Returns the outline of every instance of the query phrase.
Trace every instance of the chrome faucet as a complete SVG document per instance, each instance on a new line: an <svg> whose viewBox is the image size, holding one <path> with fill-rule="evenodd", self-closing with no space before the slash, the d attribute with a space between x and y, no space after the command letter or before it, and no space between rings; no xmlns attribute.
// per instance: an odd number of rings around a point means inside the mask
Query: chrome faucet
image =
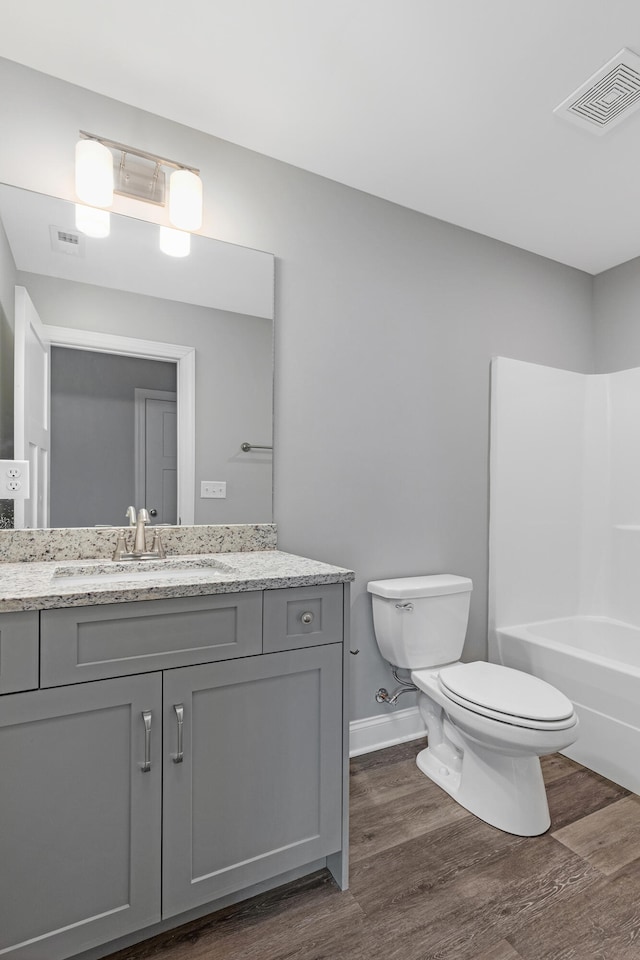
<svg viewBox="0 0 640 960"><path fill-rule="evenodd" d="M118 536L115 550L112 557L113 561L153 559L164 559L165 553L159 530L155 530L152 543L151 550L147 549L145 525L150 522L150 517L146 508L140 508L136 514L134 506L129 506L126 512L126 516L129 520L130 526L135 526L135 531L132 546L128 547L125 536L125 531L121 530Z"/></svg>

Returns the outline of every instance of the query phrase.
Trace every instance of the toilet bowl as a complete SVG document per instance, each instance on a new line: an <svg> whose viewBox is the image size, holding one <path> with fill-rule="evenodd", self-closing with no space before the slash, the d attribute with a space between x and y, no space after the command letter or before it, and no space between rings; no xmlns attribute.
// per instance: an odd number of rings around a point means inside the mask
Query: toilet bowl
<svg viewBox="0 0 640 960"><path fill-rule="evenodd" d="M494 664L477 662L447 666L437 673L432 670L412 671L411 678L419 691L418 706L428 732L428 747L419 753L416 761L419 768L470 812L499 829L522 836L534 836L546 832L551 822L539 757L565 748L577 738L578 720L571 702L552 686L527 674ZM516 711L510 703L506 704L500 695L515 689L521 694L521 707ZM483 682L487 680L492 696L488 696Z"/></svg>
<svg viewBox="0 0 640 960"><path fill-rule="evenodd" d="M514 669L486 662L463 663L459 662L467 626L471 580L451 575L430 576L369 582L368 589L372 595L376 636L382 655L396 667L408 668L418 692L418 707L427 728L428 746L416 756L419 769L472 813L496 828L522 836L534 836L545 832L551 824L539 757L568 747L578 736L578 719L572 704L560 691L544 681Z"/></svg>

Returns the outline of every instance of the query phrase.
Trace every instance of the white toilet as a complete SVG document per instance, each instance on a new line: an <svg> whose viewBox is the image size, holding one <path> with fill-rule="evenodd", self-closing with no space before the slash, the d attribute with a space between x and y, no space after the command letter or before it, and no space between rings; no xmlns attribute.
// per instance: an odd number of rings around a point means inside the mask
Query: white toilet
<svg viewBox="0 0 640 960"><path fill-rule="evenodd" d="M373 581L367 585L372 596L375 633L382 656L394 666L411 670L411 680L419 690L418 705L428 731L428 747L416 756L419 768L470 812L499 829L521 836L536 836L548 830L550 817L539 757L566 748L578 738L578 719L572 703L551 684L517 670L488 662L459 663L466 633L472 580L454 575L436 575Z"/></svg>

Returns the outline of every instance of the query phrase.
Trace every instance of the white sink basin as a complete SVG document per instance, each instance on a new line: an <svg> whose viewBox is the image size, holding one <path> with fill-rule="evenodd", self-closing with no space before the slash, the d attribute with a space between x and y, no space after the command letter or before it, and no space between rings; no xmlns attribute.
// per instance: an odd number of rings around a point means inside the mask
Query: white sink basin
<svg viewBox="0 0 640 960"><path fill-rule="evenodd" d="M125 585L142 581L197 581L211 579L217 573L233 573L232 567L216 559L209 557L173 557L160 560L120 561L93 561L58 566L54 571L54 581L58 581L61 587L119 584Z"/></svg>

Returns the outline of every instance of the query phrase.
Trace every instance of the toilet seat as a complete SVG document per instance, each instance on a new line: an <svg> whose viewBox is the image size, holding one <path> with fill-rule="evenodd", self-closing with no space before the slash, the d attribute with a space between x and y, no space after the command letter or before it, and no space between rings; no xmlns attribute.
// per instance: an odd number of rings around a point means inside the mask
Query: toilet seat
<svg viewBox="0 0 640 960"><path fill-rule="evenodd" d="M573 705L560 691L544 681L518 670L491 663L476 662L467 664L458 664L443 668L438 675L438 688L447 699L475 713L501 722L534 730L560 730L572 728L577 721Z"/></svg>

